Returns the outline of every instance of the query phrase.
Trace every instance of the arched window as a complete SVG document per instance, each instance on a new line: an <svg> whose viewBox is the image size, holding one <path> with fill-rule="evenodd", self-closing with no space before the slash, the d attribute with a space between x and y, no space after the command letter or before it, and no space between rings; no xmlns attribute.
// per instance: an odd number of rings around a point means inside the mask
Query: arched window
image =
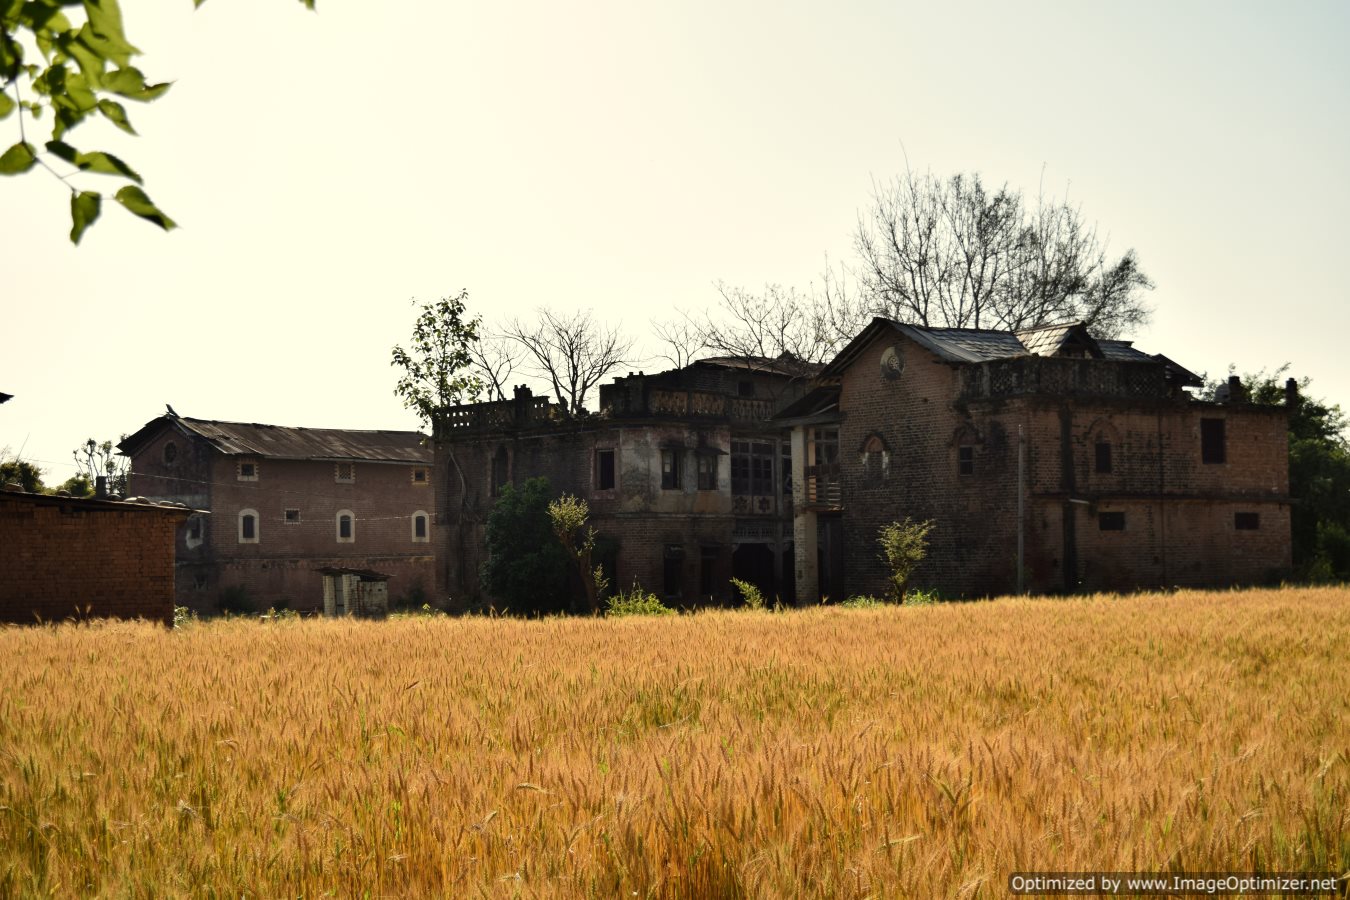
<svg viewBox="0 0 1350 900"><path fill-rule="evenodd" d="M861 447L861 458L864 480L870 484L877 484L886 480L889 475L890 463L890 453L885 441L880 435L874 433L868 436Z"/></svg>
<svg viewBox="0 0 1350 900"><path fill-rule="evenodd" d="M238 543L259 543L259 519L257 511L253 509L244 509L239 512L238 519Z"/></svg>
<svg viewBox="0 0 1350 900"><path fill-rule="evenodd" d="M338 543L355 543L355 514L350 510L339 510L335 517L336 533L336 539Z"/></svg>
<svg viewBox="0 0 1350 900"><path fill-rule="evenodd" d="M413 543L425 543L429 542L429 516L425 511L419 510L412 515L411 522L411 535Z"/></svg>
<svg viewBox="0 0 1350 900"><path fill-rule="evenodd" d="M492 496L499 496L503 486L509 482L509 456L507 448L503 445L498 447L491 464L491 488Z"/></svg>

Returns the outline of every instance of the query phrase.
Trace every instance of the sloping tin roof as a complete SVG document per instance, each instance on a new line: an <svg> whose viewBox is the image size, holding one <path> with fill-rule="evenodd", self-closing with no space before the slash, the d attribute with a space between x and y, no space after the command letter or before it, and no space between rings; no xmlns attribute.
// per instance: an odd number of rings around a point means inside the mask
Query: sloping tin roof
<svg viewBox="0 0 1350 900"><path fill-rule="evenodd" d="M413 431L351 430L296 427L197 419L185 417L161 416L118 445L126 454L132 454L164 424L174 425L185 432L199 436L225 455L298 460L343 460L431 464L433 456L431 448L423 445L424 434Z"/></svg>

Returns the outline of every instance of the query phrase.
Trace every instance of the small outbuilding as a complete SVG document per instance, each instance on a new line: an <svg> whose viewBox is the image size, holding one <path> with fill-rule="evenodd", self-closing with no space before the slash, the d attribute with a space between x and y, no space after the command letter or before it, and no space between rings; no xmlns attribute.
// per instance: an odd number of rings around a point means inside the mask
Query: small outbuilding
<svg viewBox="0 0 1350 900"><path fill-rule="evenodd" d="M317 570L323 578L323 608L325 617L339 617L349 615L364 618L384 618L388 613L388 582L390 575L365 569L338 567L325 567Z"/></svg>

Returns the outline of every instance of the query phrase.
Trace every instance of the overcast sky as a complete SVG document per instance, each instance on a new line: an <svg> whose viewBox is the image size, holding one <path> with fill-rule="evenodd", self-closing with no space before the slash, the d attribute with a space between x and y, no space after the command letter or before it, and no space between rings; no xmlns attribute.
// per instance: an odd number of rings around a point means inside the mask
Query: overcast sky
<svg viewBox="0 0 1350 900"><path fill-rule="evenodd" d="M172 404L182 416L323 427L416 428L393 394L390 346L407 340L414 315L410 303L469 289L473 309L494 320L540 307L589 308L647 338L649 320L716 304L714 284L807 286L830 261L851 262L853 227L876 182L911 167L942 175L975 171L994 184L1068 194L1121 252L1133 247L1155 284L1153 323L1131 337L1147 352L1163 352L1196 371L1254 370L1286 363L1314 380L1313 393L1350 405L1345 245L1350 237L1350 5L1343 3L1183 3L611 2L321 2L313 14L292 0L211 0L195 13L189 0L123 0L127 29L149 78L176 84L151 106L128 105L139 139L93 122L70 134L71 144L118 153L146 177L146 190L182 227L167 235L110 204L78 249L68 244L68 199L61 185L40 171L0 181L1 390L16 397L0 409L0 445L40 463L51 485L74 473L69 452L85 438L131 433ZM85 175L81 185L111 194L118 182ZM0 123L4 147L18 139L15 116Z"/></svg>

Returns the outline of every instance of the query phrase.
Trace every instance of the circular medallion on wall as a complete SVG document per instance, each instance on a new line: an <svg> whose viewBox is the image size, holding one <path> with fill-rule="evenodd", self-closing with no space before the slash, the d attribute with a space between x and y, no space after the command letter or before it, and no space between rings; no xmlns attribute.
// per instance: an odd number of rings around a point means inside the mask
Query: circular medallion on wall
<svg viewBox="0 0 1350 900"><path fill-rule="evenodd" d="M898 380L903 373L905 361L902 349L897 345L885 349L881 355L880 368L883 379L890 381Z"/></svg>

